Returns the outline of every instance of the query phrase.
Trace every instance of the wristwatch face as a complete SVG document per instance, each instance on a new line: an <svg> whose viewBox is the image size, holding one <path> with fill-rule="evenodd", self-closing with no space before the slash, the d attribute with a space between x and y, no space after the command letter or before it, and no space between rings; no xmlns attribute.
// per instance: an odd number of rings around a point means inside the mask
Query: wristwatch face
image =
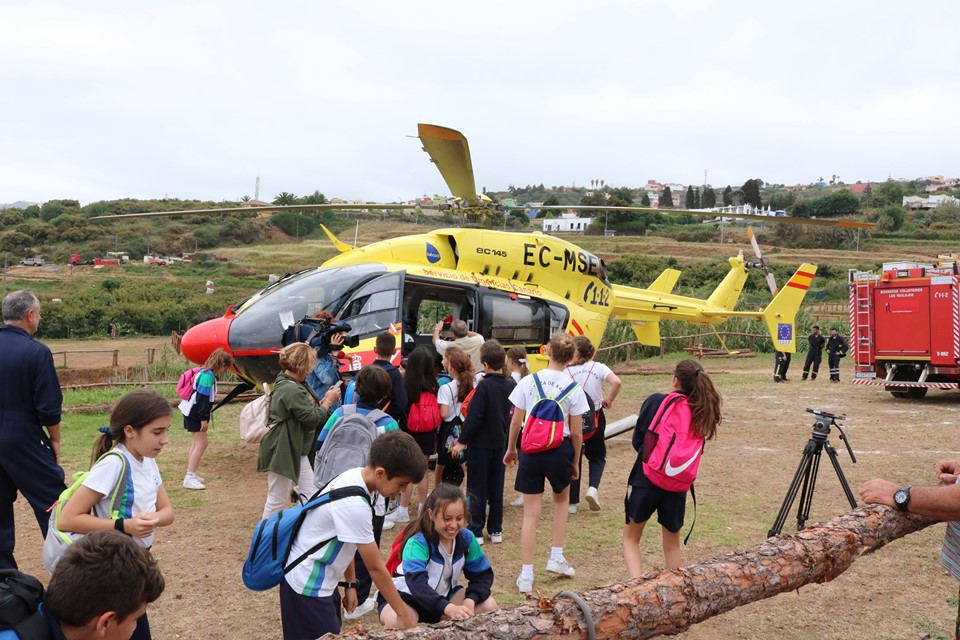
<svg viewBox="0 0 960 640"><path fill-rule="evenodd" d="M904 509L909 501L910 497L908 488L902 488L895 492L894 496L894 500L899 509Z"/></svg>

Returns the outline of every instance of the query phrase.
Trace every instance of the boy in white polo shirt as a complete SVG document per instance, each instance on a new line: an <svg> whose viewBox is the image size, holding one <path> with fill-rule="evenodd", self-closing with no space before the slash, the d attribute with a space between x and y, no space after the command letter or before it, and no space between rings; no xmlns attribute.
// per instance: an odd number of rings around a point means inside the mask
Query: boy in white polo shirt
<svg viewBox="0 0 960 640"><path fill-rule="evenodd" d="M344 607L351 612L357 605L354 559L355 551L359 553L380 593L398 611L406 611L390 575L386 569L373 535L372 506L382 496L393 496L412 483L419 482L426 472L426 462L418 444L409 434L394 431L376 439L371 447L367 466L346 471L332 480L322 491L349 486L359 486L367 492L367 498L350 496L330 503L308 513L291 547L290 557L298 557L320 542L327 541L286 575L280 586L281 620L284 640L313 640L327 633L339 633L341 625L340 613L341 601L339 587L344 587ZM405 613L399 625L406 629L415 625Z"/></svg>

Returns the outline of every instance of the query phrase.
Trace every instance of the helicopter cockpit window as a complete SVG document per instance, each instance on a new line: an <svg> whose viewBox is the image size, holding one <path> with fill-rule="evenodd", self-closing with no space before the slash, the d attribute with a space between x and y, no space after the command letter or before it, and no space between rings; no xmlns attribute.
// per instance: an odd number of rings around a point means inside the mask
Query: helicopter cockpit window
<svg viewBox="0 0 960 640"><path fill-rule="evenodd" d="M247 349L279 348L284 327L281 318L294 321L323 310L331 311L343 304L344 300L361 284L387 271L382 264L363 264L308 271L272 288L240 311L230 326L230 338L232 342L248 345Z"/></svg>

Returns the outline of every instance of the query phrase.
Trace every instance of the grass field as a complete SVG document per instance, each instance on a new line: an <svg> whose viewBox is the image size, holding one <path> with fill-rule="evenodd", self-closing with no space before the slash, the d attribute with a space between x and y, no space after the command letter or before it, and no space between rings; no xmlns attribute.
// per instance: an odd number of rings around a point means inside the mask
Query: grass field
<svg viewBox="0 0 960 640"><path fill-rule="evenodd" d="M697 522L689 545L684 550L685 564L750 547L765 540L812 429L813 419L803 408L811 406L849 415L845 425L860 463L852 465L835 432L830 439L840 451L841 465L854 489L868 478L881 476L905 483L930 483L936 459L958 456L956 432L960 416L955 394L935 393L921 401L900 401L874 388L830 384L824 379L802 384L795 369L788 384L772 385L768 358L704 360L725 400L724 420L717 439L708 445L699 475ZM279 638L277 593L250 593L240 583L239 571L265 496L265 477L254 472L257 447L243 444L237 434L238 405L229 405L216 414L209 448L200 470L210 488L203 492L189 492L180 487L189 440L176 413L170 443L158 460L177 513L176 523L160 532L154 550L167 579L168 589L150 613L157 638ZM951 638L958 586L936 564L942 525L912 535L860 560L837 580L751 604L692 628L682 638L719 640L753 638ZM543 571L549 543L548 508L539 535L536 587L546 597L564 589L581 590L625 579L621 547L622 501L625 479L635 458L627 434L608 441L608 466L601 490L602 512L583 511L570 517L565 553L577 570L575 579L553 579ZM519 568L520 509L507 506L503 545L484 546L496 571L495 596L506 608L522 601L513 584ZM84 413L68 408L64 420L63 465L69 474L86 467L96 430L107 418L102 412ZM667 389L673 361L648 360L645 369L664 373L625 377L625 387L610 415L613 420L636 411L647 394ZM810 522L825 520L849 510L833 471L824 460L813 502ZM45 575L39 561L40 537L22 500L16 504L19 538L17 557L24 571ZM645 568L662 566L657 526L649 526L644 539ZM87 392L67 392L68 407L88 407L92 399ZM93 402L109 401L119 393L98 391ZM509 470L505 502L514 498ZM392 536L387 531L382 553L387 554ZM792 513L783 533L795 528ZM173 400L173 387L159 387ZM373 615L362 621L372 626Z"/></svg>

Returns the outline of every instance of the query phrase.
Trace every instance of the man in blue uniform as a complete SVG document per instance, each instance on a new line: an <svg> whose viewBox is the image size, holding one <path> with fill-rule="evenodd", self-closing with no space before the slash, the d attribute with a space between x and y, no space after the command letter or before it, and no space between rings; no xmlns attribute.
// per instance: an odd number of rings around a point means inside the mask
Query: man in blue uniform
<svg viewBox="0 0 960 640"><path fill-rule="evenodd" d="M47 510L65 489L63 469L58 465L62 395L51 352L47 347L33 338L41 319L40 302L30 291L22 290L7 295L1 304L4 325L0 325L0 569L17 568L14 557L15 533L13 504L19 490L33 509L42 533L46 535L49 516Z"/></svg>

